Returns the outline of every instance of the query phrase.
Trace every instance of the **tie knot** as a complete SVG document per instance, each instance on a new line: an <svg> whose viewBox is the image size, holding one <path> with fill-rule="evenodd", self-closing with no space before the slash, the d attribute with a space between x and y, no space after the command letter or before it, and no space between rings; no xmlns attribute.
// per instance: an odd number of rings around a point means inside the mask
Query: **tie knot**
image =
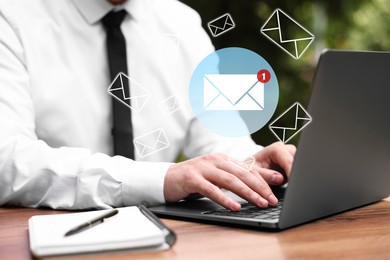
<svg viewBox="0 0 390 260"><path fill-rule="evenodd" d="M114 11L109 12L102 20L103 24L106 28L111 28L120 27L120 26L126 15L127 14L125 10L121 10L121 11L114 12Z"/></svg>

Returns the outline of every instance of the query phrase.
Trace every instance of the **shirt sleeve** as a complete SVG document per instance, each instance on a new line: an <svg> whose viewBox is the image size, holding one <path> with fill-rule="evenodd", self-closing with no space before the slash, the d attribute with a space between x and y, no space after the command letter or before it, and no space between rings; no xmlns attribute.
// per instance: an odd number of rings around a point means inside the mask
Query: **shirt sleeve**
<svg viewBox="0 0 390 260"><path fill-rule="evenodd" d="M33 207L45 206L56 209L71 209L104 208L134 205L145 202L151 205L164 203L163 189L164 177L170 163L156 163L136 162L120 156L111 157L104 154L93 153L89 149L68 147L52 148L38 138L35 132L35 124L33 99L22 41L14 22L5 18L4 13L0 13L0 87L1 91L0 100L0 117L2 123L0 129L0 205L6 204Z"/></svg>

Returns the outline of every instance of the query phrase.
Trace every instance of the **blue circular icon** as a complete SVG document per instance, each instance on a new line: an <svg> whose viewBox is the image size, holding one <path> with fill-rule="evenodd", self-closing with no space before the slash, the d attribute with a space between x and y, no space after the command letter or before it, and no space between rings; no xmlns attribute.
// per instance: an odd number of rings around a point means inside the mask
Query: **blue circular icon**
<svg viewBox="0 0 390 260"><path fill-rule="evenodd" d="M258 54L250 50L236 47L231 47L218 50L205 57L198 65L193 73L190 83L189 90L189 95L191 107L199 121L208 129L222 136L235 137L246 136L255 132L262 128L270 119L274 113L278 103L279 95L279 90L277 78L272 68L265 59Z"/></svg>

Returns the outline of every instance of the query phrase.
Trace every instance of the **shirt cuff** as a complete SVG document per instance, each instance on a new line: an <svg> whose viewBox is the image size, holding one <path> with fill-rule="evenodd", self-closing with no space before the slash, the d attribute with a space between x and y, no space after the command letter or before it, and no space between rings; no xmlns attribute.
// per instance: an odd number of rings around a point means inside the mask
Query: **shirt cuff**
<svg viewBox="0 0 390 260"><path fill-rule="evenodd" d="M122 165L120 171L122 183L122 201L125 206L143 204L147 206L152 205L165 204L164 189L164 181L167 170L173 163L159 162L136 162L123 158L127 160Z"/></svg>

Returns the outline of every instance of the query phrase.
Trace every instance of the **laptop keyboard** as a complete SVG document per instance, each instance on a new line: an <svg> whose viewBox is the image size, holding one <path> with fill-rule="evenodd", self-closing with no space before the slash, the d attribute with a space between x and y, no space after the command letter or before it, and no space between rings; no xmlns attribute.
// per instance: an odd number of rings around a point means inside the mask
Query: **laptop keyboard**
<svg viewBox="0 0 390 260"><path fill-rule="evenodd" d="M278 205L273 207L264 208L260 208L250 203L245 203L241 204L241 210L237 212L228 210L229 209L222 209L210 211L202 212L202 214L214 215L221 216L226 216L244 218L252 218L256 219L269 220L278 219L280 214L283 203L283 199L280 199Z"/></svg>

